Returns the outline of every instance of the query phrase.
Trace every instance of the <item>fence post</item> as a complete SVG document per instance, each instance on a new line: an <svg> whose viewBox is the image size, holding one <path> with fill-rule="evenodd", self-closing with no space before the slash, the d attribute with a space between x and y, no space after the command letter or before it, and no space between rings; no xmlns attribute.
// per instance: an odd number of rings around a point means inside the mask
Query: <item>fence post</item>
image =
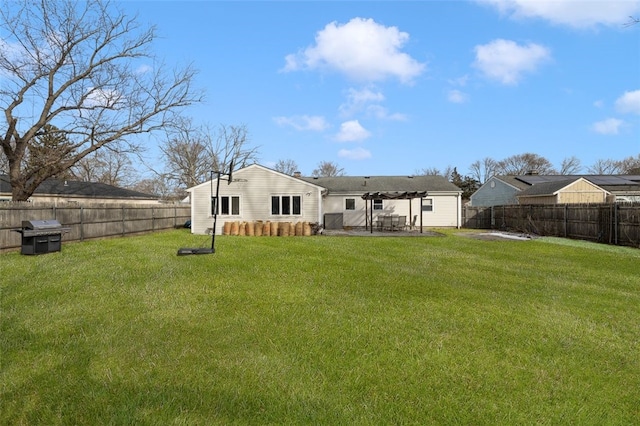
<svg viewBox="0 0 640 426"><path fill-rule="evenodd" d="M615 203L614 206L614 216L613 220L614 226L614 241L615 245L618 245L619 241L618 242L619 232L619 204Z"/></svg>
<svg viewBox="0 0 640 426"><path fill-rule="evenodd" d="M564 238L567 238L568 232L568 204L565 204L564 207Z"/></svg>
<svg viewBox="0 0 640 426"><path fill-rule="evenodd" d="M84 207L81 206L80 209L80 241L84 241Z"/></svg>
<svg viewBox="0 0 640 426"><path fill-rule="evenodd" d="M122 235L125 236L125 228L126 230L125 221L125 208L123 204L121 208L122 214Z"/></svg>

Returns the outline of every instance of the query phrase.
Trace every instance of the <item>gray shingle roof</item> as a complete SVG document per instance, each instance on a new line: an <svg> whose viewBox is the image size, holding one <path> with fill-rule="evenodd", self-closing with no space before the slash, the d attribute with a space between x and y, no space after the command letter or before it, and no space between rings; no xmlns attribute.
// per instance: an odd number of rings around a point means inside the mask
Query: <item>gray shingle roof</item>
<svg viewBox="0 0 640 426"><path fill-rule="evenodd" d="M537 196L552 195L559 190L571 184L581 178L574 178L572 179L568 179L556 181L546 182L537 183L520 192L517 196Z"/></svg>
<svg viewBox="0 0 640 426"><path fill-rule="evenodd" d="M48 179L35 190L34 194L43 195L68 196L95 198L139 199L158 199L156 196L140 192L102 183L52 179ZM8 176L4 175L0 175L0 193L11 193L11 185L10 187Z"/></svg>
<svg viewBox="0 0 640 426"><path fill-rule="evenodd" d="M441 176L428 175L430 176L349 176L327 177L304 177L298 178L304 181L318 185L325 188L331 193L353 193L376 192L437 191L461 191L458 187L451 183Z"/></svg>

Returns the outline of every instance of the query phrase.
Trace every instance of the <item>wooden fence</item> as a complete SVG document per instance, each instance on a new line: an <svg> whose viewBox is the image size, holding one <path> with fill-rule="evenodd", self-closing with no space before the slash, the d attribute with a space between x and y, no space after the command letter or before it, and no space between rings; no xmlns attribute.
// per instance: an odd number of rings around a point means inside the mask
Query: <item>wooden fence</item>
<svg viewBox="0 0 640 426"><path fill-rule="evenodd" d="M463 227L477 229L498 229L529 233L547 236L554 236L592 241L602 243L635 247L640 247L640 203L619 203L617 204L573 204L551 205L510 205L487 207L476 207L466 206L463 210Z"/></svg>
<svg viewBox="0 0 640 426"><path fill-rule="evenodd" d="M118 236L151 232L183 226L186 221L190 219L190 205L168 204L70 204L2 202L0 206L0 250L17 248L21 247L21 235L13 230L20 229L23 220L41 220L56 219L65 227L70 227L70 232L63 235L63 241L81 241L89 239Z"/></svg>

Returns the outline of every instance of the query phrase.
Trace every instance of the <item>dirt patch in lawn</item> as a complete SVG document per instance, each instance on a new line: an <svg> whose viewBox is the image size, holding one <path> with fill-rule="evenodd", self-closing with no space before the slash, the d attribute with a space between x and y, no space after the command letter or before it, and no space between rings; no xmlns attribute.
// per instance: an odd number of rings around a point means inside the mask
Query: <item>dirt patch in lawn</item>
<svg viewBox="0 0 640 426"><path fill-rule="evenodd" d="M519 233L491 231L482 231L480 232L463 232L455 234L459 236L481 240L494 241L503 240L529 241L535 238L535 237L529 234Z"/></svg>

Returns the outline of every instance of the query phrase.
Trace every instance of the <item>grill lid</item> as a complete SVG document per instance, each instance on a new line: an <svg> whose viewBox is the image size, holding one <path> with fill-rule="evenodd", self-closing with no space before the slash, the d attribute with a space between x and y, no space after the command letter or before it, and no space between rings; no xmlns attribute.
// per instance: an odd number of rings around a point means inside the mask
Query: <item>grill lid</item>
<svg viewBox="0 0 640 426"><path fill-rule="evenodd" d="M48 220L28 220L22 221L22 228L32 230L49 230L58 229L62 227L59 221L53 219Z"/></svg>

